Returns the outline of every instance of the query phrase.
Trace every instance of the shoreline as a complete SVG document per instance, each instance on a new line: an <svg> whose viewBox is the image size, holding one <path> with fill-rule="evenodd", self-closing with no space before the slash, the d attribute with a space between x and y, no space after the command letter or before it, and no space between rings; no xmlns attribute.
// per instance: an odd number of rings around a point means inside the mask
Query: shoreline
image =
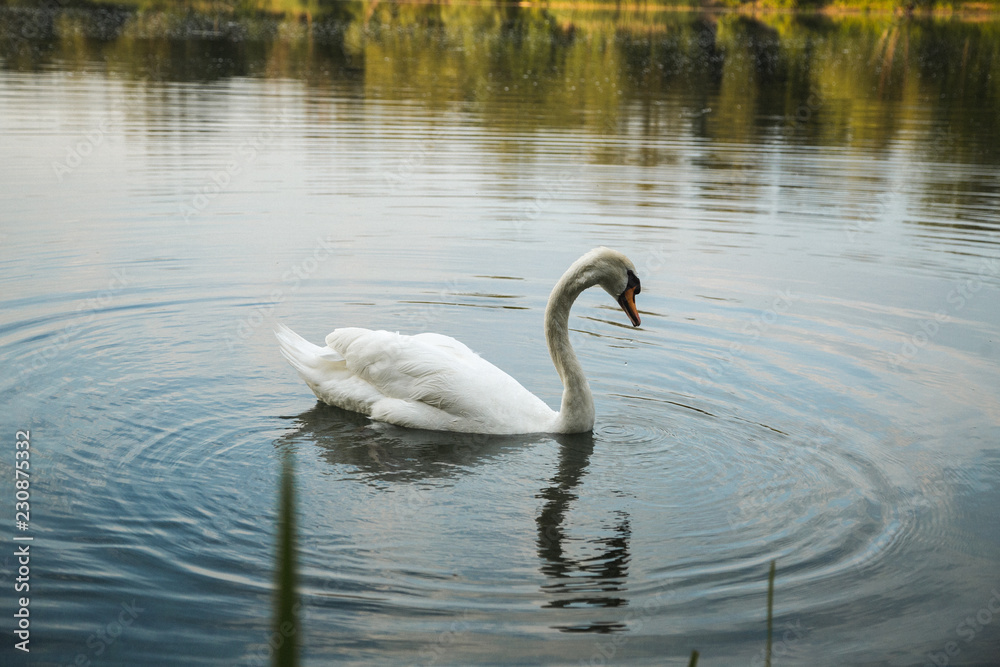
<svg viewBox="0 0 1000 667"><path fill-rule="evenodd" d="M855 5L841 1L827 5L806 7L782 6L778 0L736 4L717 2L702 4L662 4L632 0L622 2L594 0L511 0L507 2L492 0L397 0L383 3L378 0L357 0L371 12L381 4L392 4L400 6L465 6L516 7L524 9L654 14L661 13L690 13L714 15L776 16L844 18L858 17L887 18L912 18L942 20L957 20L975 22L1000 21L1000 2L963 2L955 6L907 7L882 3L859 3ZM71 1L58 3L64 7L79 7L108 5L131 6L141 10L167 12L185 10L193 10L197 12L220 13L218 5L212 2L194 2L175 7L167 3L144 0L98 0L78 2ZM336 5L317 11L305 4L300 7L276 8L273 3L263 0L254 9L244 8L254 13L288 17L296 17L309 20L330 12ZM20 3L0 3L0 6L15 7ZM349 1L341 4L346 7L356 3Z"/></svg>

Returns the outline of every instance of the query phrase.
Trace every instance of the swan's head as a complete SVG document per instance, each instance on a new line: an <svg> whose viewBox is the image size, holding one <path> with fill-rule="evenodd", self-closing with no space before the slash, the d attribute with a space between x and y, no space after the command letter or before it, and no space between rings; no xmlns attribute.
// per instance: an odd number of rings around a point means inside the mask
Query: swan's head
<svg viewBox="0 0 1000 667"><path fill-rule="evenodd" d="M640 280L636 274L634 264L623 254L615 250L603 247L599 247L589 252L578 261L587 264L596 282L615 299L629 318L633 326L639 326L641 322L635 300L635 296L641 292Z"/></svg>

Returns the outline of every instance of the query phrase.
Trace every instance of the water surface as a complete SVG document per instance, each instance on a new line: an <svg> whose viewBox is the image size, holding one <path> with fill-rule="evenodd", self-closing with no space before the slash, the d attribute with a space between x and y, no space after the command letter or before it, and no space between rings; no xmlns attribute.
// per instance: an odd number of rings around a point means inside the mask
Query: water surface
<svg viewBox="0 0 1000 667"><path fill-rule="evenodd" d="M125 8L44 10L6 7L0 88L1 391L9 446L17 429L31 430L32 664L264 664L271 653L278 481L285 452L294 463L302 656L305 664L684 664L694 648L706 664L763 664L767 563L776 558L775 664L991 664L1000 640L989 604L1000 583L1000 404L997 291L1000 284L1000 51L996 24L590 13L503 8L378 6L369 13L347 4L313 20L162 14ZM315 342L338 325L455 335L554 406L561 392L540 333L547 293L570 261L597 244L629 253L643 282L638 330L600 290L583 296L573 312L573 339L596 395L597 426L586 436L475 437L382 427L317 402L279 355L270 329L279 320ZM3 497L13 497L13 456L4 456ZM3 585L13 586L14 560L6 558ZM11 664L29 664L6 645Z"/></svg>

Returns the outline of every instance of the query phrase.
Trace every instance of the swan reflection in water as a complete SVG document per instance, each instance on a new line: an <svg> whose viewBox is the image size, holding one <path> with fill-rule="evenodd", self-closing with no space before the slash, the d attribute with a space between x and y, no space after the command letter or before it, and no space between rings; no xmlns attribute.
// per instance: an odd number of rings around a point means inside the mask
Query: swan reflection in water
<svg viewBox="0 0 1000 667"><path fill-rule="evenodd" d="M610 535L590 540L585 545L590 553L585 556L570 556L572 544L584 540L568 535L567 515L573 501L579 498L575 492L586 472L594 446L593 433L555 436L560 445L558 471L539 495L545 504L536 520L538 535L537 541L542 573L551 581L542 587L551 600L544 606L555 608L603 608L625 606L629 602L624 596L628 572L630 531L629 516L623 511L617 512L614 526L601 528L610 531ZM560 631L606 633L626 630L625 624L614 622L593 622L579 625L556 626Z"/></svg>
<svg viewBox="0 0 1000 667"><path fill-rule="evenodd" d="M578 498L578 488L586 475L595 442L593 433L548 435L540 434L504 436L425 431L378 425L361 415L317 402L313 408L293 418L298 428L282 437L282 442L315 443L323 460L337 468L348 466L361 474L351 478L385 489L392 484L458 477L507 453L555 439L559 444L558 467L547 485L535 495L544 502L536 519L536 542L540 573L545 577L543 609L615 608L629 604L626 596L631 533L628 513L617 511L610 525L604 522L599 526L575 526L588 533L587 537L571 535L570 509ZM625 624L614 622L596 621L552 627L561 631L607 633L627 630Z"/></svg>
<svg viewBox="0 0 1000 667"><path fill-rule="evenodd" d="M296 430L284 436L284 440L311 441L318 446L323 460L338 468L349 466L357 472L351 477L384 488L384 482L410 482L454 477L474 466L483 464L503 454L544 440L547 436L537 435L496 436L410 429L374 422L360 414L318 402L311 409L293 418L297 423Z"/></svg>

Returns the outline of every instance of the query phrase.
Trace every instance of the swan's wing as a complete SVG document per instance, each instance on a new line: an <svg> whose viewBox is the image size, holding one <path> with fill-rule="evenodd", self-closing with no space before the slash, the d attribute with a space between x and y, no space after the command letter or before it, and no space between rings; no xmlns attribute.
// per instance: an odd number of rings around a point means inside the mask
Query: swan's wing
<svg viewBox="0 0 1000 667"><path fill-rule="evenodd" d="M525 426L524 421L540 422L551 419L554 412L507 374L475 353L459 341L444 335L429 333L410 336L384 331L349 328L335 330L326 339L328 347L343 358L348 369L385 398L373 405L370 415L374 418L408 426L494 432L502 428L517 432L536 430Z"/></svg>
<svg viewBox="0 0 1000 667"><path fill-rule="evenodd" d="M326 346L347 359L349 348L356 346L349 356L361 362L371 362L381 355L386 355L387 358L401 360L408 358L416 358L427 355L427 362L433 365L432 357L435 353L441 355L438 362L447 363L448 357L466 362L482 361L481 357L459 341L451 337L434 333L424 333L411 336L379 330L375 331L362 328L342 328L334 331L326 337Z"/></svg>
<svg viewBox="0 0 1000 667"><path fill-rule="evenodd" d="M352 328L336 330L326 337L327 346L341 356L350 370L388 398L417 401L448 411L461 408L461 401L454 391L462 379L476 373L503 373L484 360L459 341L444 335L428 333L411 336L391 332Z"/></svg>

